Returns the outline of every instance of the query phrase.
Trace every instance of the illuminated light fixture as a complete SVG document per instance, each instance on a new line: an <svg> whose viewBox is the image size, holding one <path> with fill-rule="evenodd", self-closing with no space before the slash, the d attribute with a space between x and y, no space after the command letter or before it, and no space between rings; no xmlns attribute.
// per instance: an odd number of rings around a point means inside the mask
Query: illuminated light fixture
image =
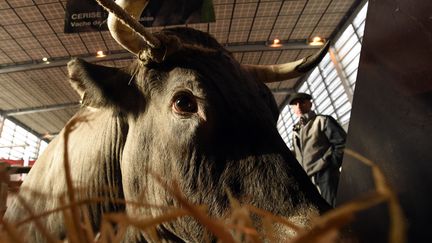
<svg viewBox="0 0 432 243"><path fill-rule="evenodd" d="M50 64L50 61L47 60L50 60L46 57L43 57L42 60L44 63L45 64Z"/></svg>
<svg viewBox="0 0 432 243"><path fill-rule="evenodd" d="M276 38L271 42L272 43L267 45L274 48L277 48L282 46L281 40L280 42L280 39Z"/></svg>
<svg viewBox="0 0 432 243"><path fill-rule="evenodd" d="M99 57L105 57L106 56L103 51L97 51L96 56L97 57L101 58Z"/></svg>
<svg viewBox="0 0 432 243"><path fill-rule="evenodd" d="M318 36L315 36L317 37L312 37L314 38L310 39L308 44L312 46L320 46L325 44L325 40L322 38Z"/></svg>
<svg viewBox="0 0 432 243"><path fill-rule="evenodd" d="M54 134L46 133L41 137L43 138L48 139L52 139L56 136Z"/></svg>

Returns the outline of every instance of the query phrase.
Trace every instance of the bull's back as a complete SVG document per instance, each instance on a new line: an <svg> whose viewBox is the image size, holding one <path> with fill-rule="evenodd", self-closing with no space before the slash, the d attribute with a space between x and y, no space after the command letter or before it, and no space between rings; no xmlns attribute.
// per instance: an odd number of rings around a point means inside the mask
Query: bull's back
<svg viewBox="0 0 432 243"><path fill-rule="evenodd" d="M17 197L13 199L4 216L5 221L9 223L17 223L31 216L27 209L23 206L23 202L28 205L33 214L37 215L61 207L60 197L66 198L67 187L65 171L65 161L67 160L70 167L70 172L75 190L76 200L82 200L94 197L111 197L122 198L121 193L107 192L111 189L107 186L122 187L114 182L104 180L104 178L115 178L117 175L107 176L108 171L114 172L119 170L116 166L115 155L110 153L109 148L114 148L113 141L118 141L119 132L114 131L119 127L116 119L111 112L102 110L94 112L85 110L79 112L74 118L83 119L69 134L69 139L66 147L65 145L65 129L52 141L38 159L24 180ZM43 226L56 237L63 238L65 234L63 216L61 212L50 214L39 219ZM110 203L89 206L94 225L98 225L100 213L106 211L117 210ZM19 228L26 232L29 242L45 242L44 238L35 227L33 223L31 223ZM65 146L68 150L68 157L66 158L64 151Z"/></svg>
<svg viewBox="0 0 432 243"><path fill-rule="evenodd" d="M6 211L4 218L5 222L12 224L18 223L30 217L31 214L36 215L40 214L56 207L56 203L52 200L52 196L47 196L52 192L51 190L54 186L49 171L52 170L52 163L54 155L51 151L55 150L60 140L56 137L48 146L43 154L38 159L24 180L17 195L8 195L12 197L11 202ZM43 242L44 237L40 234L33 223L28 223L18 228L26 233L29 241L36 242ZM52 221L52 218L56 216L51 214L51 216L40 219L45 228L51 228L50 232L55 233L55 231L60 232L59 230L53 230L52 227L48 227L48 221Z"/></svg>

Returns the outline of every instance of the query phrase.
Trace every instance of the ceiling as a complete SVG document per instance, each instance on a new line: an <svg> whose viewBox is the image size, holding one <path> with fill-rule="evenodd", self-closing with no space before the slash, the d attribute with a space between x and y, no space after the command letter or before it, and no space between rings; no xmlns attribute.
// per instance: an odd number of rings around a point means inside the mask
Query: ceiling
<svg viewBox="0 0 432 243"><path fill-rule="evenodd" d="M72 57L80 56L90 61L111 66L121 67L129 64L131 56L122 49L111 37L107 31L97 32L87 32L68 34L64 33L64 21L66 0L0 0L0 113L41 137L48 138L47 134L57 134L78 108L79 97L67 82L66 62ZM207 24L191 24L187 26L208 32L228 48L241 63L250 64L272 64L288 62L309 55L317 50L305 44L307 39L316 36L327 38L333 37L345 20L361 1L355 0L213 0L216 22ZM290 90L295 86L296 82L281 82L269 84L279 105L283 105ZM286 43L281 49L266 47L266 41L277 38ZM99 49L109 53L106 57L98 59L94 56ZM42 61L42 57L49 57L49 65Z"/></svg>

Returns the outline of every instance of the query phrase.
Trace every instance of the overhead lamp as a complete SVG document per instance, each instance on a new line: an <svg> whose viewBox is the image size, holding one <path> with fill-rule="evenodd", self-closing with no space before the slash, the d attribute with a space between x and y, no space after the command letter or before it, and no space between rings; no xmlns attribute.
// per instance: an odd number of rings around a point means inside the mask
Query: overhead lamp
<svg viewBox="0 0 432 243"><path fill-rule="evenodd" d="M105 57L106 56L103 51L99 50L101 51L97 51L96 56L97 57L101 58L99 57Z"/></svg>
<svg viewBox="0 0 432 243"><path fill-rule="evenodd" d="M55 134L53 134L46 132L48 133L46 133L41 137L45 139L50 139L50 140L54 138L55 136Z"/></svg>
<svg viewBox="0 0 432 243"><path fill-rule="evenodd" d="M270 47L277 48L282 46L281 40L277 38L274 39L274 40L270 42L271 43L267 45Z"/></svg>
<svg viewBox="0 0 432 243"><path fill-rule="evenodd" d="M315 36L317 37L312 37L314 38L310 39L308 44L312 46L320 46L325 44L325 40L322 38L318 36Z"/></svg>
<svg viewBox="0 0 432 243"><path fill-rule="evenodd" d="M43 57L42 60L42 61L47 62L48 60L48 58L47 57Z"/></svg>

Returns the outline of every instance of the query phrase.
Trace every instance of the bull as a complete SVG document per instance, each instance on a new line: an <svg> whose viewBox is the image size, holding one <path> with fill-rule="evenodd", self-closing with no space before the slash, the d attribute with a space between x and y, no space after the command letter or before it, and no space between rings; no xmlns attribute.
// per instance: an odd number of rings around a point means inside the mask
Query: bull
<svg viewBox="0 0 432 243"><path fill-rule="evenodd" d="M88 205L93 227L97 230L101 222L102 214L110 212L124 212L133 217L154 217L161 214L161 209L137 207L117 203L114 199L123 199L127 201L139 201L144 197L150 204L179 206L179 202L155 180L155 174L167 180L175 179L184 195L194 204L206 204L211 216L224 217L230 209L227 190L241 203L249 204L287 218L300 225L308 225L312 216L324 212L330 208L312 184L281 138L276 128L278 109L271 92L263 82L284 80L299 76L316 66L325 54L328 45L316 54L293 62L279 65L264 66L239 64L227 50L208 34L188 28L166 29L152 35L135 20L139 16L148 1L100 1L110 12L108 20L110 32L115 40L138 58L130 65L121 69L92 64L79 59L72 59L68 64L70 83L81 96L83 106L71 120L86 118L86 122L77 123L73 131L67 134L65 129L52 141L33 167L23 183L20 196L31 203L31 211L36 214L60 207L60 200L33 196L29 191L59 196L66 192L64 154L68 152L72 181L88 189L75 194L77 199L104 197L107 201ZM158 234L162 239L179 242L199 242L215 238L197 222L187 216L158 226ZM54 213L39 220L40 224L58 238L65 238L66 231L61 213ZM14 223L28 217L28 209L16 199L5 213L5 222ZM45 238L37 229L37 224L31 223L24 227L29 242L45 242ZM126 242L152 241L146 234L138 230L130 229L126 236ZM66 136L68 143L64 151Z"/></svg>

